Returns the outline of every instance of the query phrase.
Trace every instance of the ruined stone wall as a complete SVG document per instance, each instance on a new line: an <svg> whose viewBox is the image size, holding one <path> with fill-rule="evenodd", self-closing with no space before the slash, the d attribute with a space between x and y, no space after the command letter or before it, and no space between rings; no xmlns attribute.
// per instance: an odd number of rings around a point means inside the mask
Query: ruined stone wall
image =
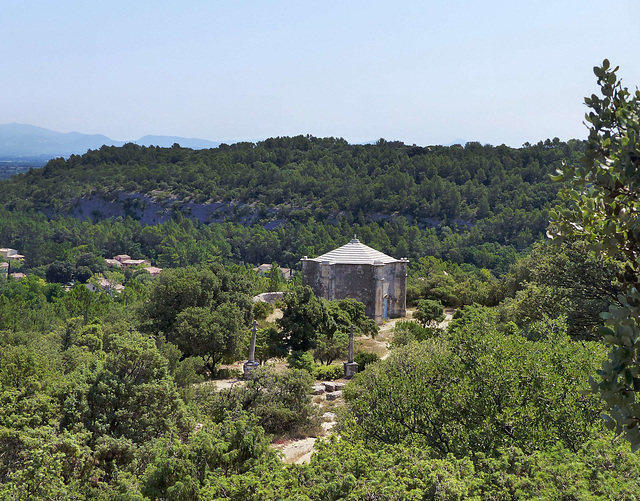
<svg viewBox="0 0 640 501"><path fill-rule="evenodd" d="M353 298L365 304L366 314L373 319L376 312L376 287L375 266L369 265L327 264L304 259L302 263L302 284L310 286L316 296L331 300Z"/></svg>
<svg viewBox="0 0 640 501"><path fill-rule="evenodd" d="M387 284L385 293L388 295L388 311L387 313L389 318L401 317L406 315L406 288L407 266L407 262L398 262L385 265L383 273L384 280Z"/></svg>
<svg viewBox="0 0 640 501"><path fill-rule="evenodd" d="M385 295L387 298L387 314L388 318L402 317L406 315L406 286L407 262L400 262L383 265L361 265L320 263L310 260L302 260L302 283L311 287L315 295L330 300L352 298L364 303L367 316L374 319L379 323L383 322L384 302Z"/></svg>
<svg viewBox="0 0 640 501"><path fill-rule="evenodd" d="M374 318L376 309L376 286L375 267L371 265L359 265L337 264L332 266L335 268L334 290L333 299L339 299L352 298L364 303L367 316Z"/></svg>

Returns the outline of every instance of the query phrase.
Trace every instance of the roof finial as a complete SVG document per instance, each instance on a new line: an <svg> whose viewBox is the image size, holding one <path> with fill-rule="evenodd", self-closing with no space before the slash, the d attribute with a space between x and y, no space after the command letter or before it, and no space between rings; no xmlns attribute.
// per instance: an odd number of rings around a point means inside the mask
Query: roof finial
<svg viewBox="0 0 640 501"><path fill-rule="evenodd" d="M360 243L358 239L357 238L356 234L354 234L354 238L349 242L352 243Z"/></svg>

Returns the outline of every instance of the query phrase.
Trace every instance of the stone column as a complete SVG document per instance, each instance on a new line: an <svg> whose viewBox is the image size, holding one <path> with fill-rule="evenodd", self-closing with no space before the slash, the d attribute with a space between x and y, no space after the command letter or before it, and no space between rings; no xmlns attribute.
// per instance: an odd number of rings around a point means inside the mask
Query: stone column
<svg viewBox="0 0 640 501"><path fill-rule="evenodd" d="M348 362L344 362L345 378L350 380L358 371L358 364L354 362L354 327L352 324L350 328L349 341L349 347Z"/></svg>
<svg viewBox="0 0 640 501"><path fill-rule="evenodd" d="M380 261L374 261L375 298L374 313L374 319L377 325L380 325L384 323L383 313L384 287L385 283L384 272L384 264Z"/></svg>
<svg viewBox="0 0 640 501"><path fill-rule="evenodd" d="M243 367L244 375L244 379L248 379L251 378L251 374L255 369L259 367L259 362L255 361L255 351L257 328L258 323L254 320L252 327L252 336L251 340L249 356L249 360L244 363Z"/></svg>

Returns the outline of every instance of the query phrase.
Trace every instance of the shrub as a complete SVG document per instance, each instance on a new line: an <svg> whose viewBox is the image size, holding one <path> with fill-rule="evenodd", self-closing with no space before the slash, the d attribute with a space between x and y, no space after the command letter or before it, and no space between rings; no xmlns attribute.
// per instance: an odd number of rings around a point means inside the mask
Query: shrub
<svg viewBox="0 0 640 501"><path fill-rule="evenodd" d="M196 390L195 397L204 413L215 422L222 422L224 416L239 409L256 415L259 425L263 427L267 433L276 434L294 433L310 424L316 425L316 412L311 402L311 386L313 382L312 376L306 371L293 369L278 373L272 367L261 367L253 373L253 377L244 385L239 385L215 393L206 389Z"/></svg>
<svg viewBox="0 0 640 501"><path fill-rule="evenodd" d="M359 352L354 355L354 360L358 365L358 372L363 372L368 364L374 363L380 360L380 358L377 354L369 352Z"/></svg>
<svg viewBox="0 0 640 501"><path fill-rule="evenodd" d="M297 369L305 370L310 374L312 374L315 366L315 363L312 355L310 352L302 351L292 351L288 358L288 363L290 368Z"/></svg>
<svg viewBox="0 0 640 501"><path fill-rule="evenodd" d="M269 303L262 301L257 301L253 307L253 315L255 320L265 320L274 310L274 306Z"/></svg>
<svg viewBox="0 0 640 501"><path fill-rule="evenodd" d="M341 365L334 365L322 366L322 365L314 368L312 373L316 380L332 380L339 379L344 377L344 367Z"/></svg>
<svg viewBox="0 0 640 501"><path fill-rule="evenodd" d="M242 376L241 371L237 369L227 368L218 368L212 375L212 379L227 379L238 378Z"/></svg>
<svg viewBox="0 0 640 501"><path fill-rule="evenodd" d="M440 335L443 331L436 327L424 327L413 321L398 321L395 326L394 331L394 336L392 342L392 347L397 348L408 344L413 341L423 341Z"/></svg>

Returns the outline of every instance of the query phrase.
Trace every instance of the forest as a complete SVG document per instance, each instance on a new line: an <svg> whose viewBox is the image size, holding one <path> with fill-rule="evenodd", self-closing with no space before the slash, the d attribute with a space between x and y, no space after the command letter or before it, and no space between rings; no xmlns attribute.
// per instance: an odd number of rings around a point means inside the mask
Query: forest
<svg viewBox="0 0 640 501"><path fill-rule="evenodd" d="M516 258L542 237L547 227L550 209L558 202L558 185L549 178L566 160L575 165L584 150L584 142L550 140L518 149L472 143L462 146L420 148L381 140L375 145L349 145L343 140L302 137L276 138L256 144L223 145L212 150L142 147L131 144L120 147L106 147L78 156L50 161L43 169L33 169L0 184L0 240L4 246L19 249L26 256L25 267L35 269L57 262L74 262L83 252L108 257L121 253L149 260L160 267L183 266L217 259L229 264L278 262L282 266L295 267L303 255L316 256L345 243L355 233L369 245L391 255L415 260L427 256L491 270L497 276L505 273ZM114 217L106 217L103 204L109 204Z"/></svg>
<svg viewBox="0 0 640 501"><path fill-rule="evenodd" d="M640 95L621 86L607 60L595 72L603 95L587 97L589 132L587 141L546 141L516 149L476 144L424 148L381 140L375 145L350 145L339 139L298 136L196 151L183 148L105 147L0 181L0 246L18 249L26 258L11 265L27 275L18 281L0 270L0 499L205 500L270 500L640 499L639 371L640 257L639 235ZM314 382L341 378L350 327L360 339L376 338L379 329L356 300L327 301L300 284L300 276L285 282L275 265L295 266L303 255L313 256L344 244L354 233L366 244L397 257L411 258L406 295L413 317L396 322L386 359L362 349L356 354L360 373L345 385L334 434L318 442L309 464L284 464L273 442L320 435L322 417L311 397ZM147 225L134 206L124 216L80 215L73 211L80 199L124 200L121 193L145 195L145 203L166 205L168 220ZM254 320L260 367L249 381L216 391L215 380L237 375L229 364L246 359ZM104 261L118 254L147 259L165 269L156 277L136 267L116 271ZM201 204L230 203L231 210L219 221L200 221L184 209L191 200ZM280 319L272 319L273 306L251 299L265 291L283 291ZM260 263L274 263L264 277L251 268ZM440 325L445 307L456 311L446 327ZM92 291L104 278L110 286Z"/></svg>

